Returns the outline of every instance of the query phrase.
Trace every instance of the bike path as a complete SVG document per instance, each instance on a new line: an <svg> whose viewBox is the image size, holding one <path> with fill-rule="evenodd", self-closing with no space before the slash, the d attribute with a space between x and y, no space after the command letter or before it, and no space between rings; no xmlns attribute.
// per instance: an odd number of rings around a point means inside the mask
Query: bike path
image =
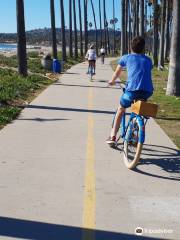
<svg viewBox="0 0 180 240"><path fill-rule="evenodd" d="M180 206L179 202L180 196L179 190L180 180L179 174L180 170L179 157L176 147L157 124L151 119L148 123L146 133L147 137L142 156L142 160L136 171L130 171L124 165L121 151L109 148L105 142L109 134L112 118L117 106L121 92L118 86L109 89L106 84L111 77L112 71L107 59L105 65L97 64L97 73L92 83L86 74L87 65L83 63L75 66L62 76L60 80L49 87L32 102L22 113L18 119L4 128L0 133L0 239L71 239L135 239L134 231L136 227L141 227L145 230L143 235L150 238L175 239L180 239ZM97 230L85 231L86 228Z"/></svg>

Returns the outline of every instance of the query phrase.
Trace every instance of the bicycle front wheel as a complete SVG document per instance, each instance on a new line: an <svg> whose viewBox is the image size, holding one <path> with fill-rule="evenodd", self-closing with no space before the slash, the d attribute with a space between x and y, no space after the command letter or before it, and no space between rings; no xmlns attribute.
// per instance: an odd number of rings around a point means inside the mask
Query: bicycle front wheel
<svg viewBox="0 0 180 240"><path fill-rule="evenodd" d="M126 134L124 142L124 162L128 169L132 169L135 168L139 161L143 146L143 143L139 142L139 137L140 127L138 121L135 119L133 119L130 123L127 128Z"/></svg>

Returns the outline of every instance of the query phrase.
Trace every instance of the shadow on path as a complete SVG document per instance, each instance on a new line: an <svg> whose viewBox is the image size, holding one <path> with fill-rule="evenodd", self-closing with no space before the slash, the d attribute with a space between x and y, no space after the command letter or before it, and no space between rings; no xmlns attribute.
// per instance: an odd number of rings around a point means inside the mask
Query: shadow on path
<svg viewBox="0 0 180 240"><path fill-rule="evenodd" d="M82 240L82 232L88 239L105 240L103 239L112 240L122 240L145 239L149 240L156 239L158 238L144 237L133 235L122 233L111 232L107 231L93 230L84 229L77 227L45 223L41 222L25 220L18 219L5 217L0 217L0 236L3 236L15 238L29 239L38 240Z"/></svg>
<svg viewBox="0 0 180 240"><path fill-rule="evenodd" d="M180 173L180 151L176 149L163 146L144 144L143 148L142 157L141 155L142 158L140 162L137 167L135 171L139 173L154 177L171 180L180 181L180 176L178 176ZM153 173L147 172L139 168L138 167L138 166L142 166L140 165L155 165L159 167L162 173L162 175L158 175ZM164 176L164 173L168 174L168 176Z"/></svg>
<svg viewBox="0 0 180 240"><path fill-rule="evenodd" d="M52 119L38 118L20 118L16 120L25 121L33 121L42 122L46 122L61 121L66 121L70 119L56 118L58 119L54 118L56 119Z"/></svg>
<svg viewBox="0 0 180 240"><path fill-rule="evenodd" d="M93 113L104 114L115 114L115 112L114 111L110 111L96 110L83 109L73 108L69 108L55 107L49 106L33 105L29 105L25 108L36 109L42 109L49 110L64 111L79 112Z"/></svg>
<svg viewBox="0 0 180 240"><path fill-rule="evenodd" d="M70 84L58 83L54 83L53 85L65 86L72 87L76 87L91 88L95 88L108 89L106 88L116 90L118 90L119 92L120 88L119 87L115 87L103 86L105 87L101 86L95 86L91 85L93 86L87 85L74 84ZM96 80L93 81L96 83Z"/></svg>

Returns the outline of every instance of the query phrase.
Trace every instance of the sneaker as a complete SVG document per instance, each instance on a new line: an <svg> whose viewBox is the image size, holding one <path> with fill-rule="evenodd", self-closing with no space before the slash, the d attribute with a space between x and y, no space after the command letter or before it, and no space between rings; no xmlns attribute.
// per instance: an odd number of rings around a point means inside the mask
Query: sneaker
<svg viewBox="0 0 180 240"><path fill-rule="evenodd" d="M106 143L110 145L114 145L116 142L116 136L112 136L114 137L109 137L106 141Z"/></svg>

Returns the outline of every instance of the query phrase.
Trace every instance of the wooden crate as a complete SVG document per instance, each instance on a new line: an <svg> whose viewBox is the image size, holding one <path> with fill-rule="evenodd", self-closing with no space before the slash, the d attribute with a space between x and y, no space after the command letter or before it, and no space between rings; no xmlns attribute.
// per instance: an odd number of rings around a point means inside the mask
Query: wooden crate
<svg viewBox="0 0 180 240"><path fill-rule="evenodd" d="M157 114L158 109L158 105L157 104L153 104L148 102L142 101L141 102L140 100L136 102L131 105L131 111L137 114L148 117L153 117L155 118Z"/></svg>

